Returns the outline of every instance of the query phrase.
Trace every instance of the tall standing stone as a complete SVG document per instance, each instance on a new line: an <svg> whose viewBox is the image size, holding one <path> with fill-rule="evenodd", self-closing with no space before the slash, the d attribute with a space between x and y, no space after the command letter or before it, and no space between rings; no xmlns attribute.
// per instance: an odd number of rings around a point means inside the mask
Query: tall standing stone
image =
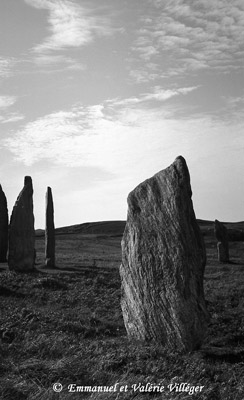
<svg viewBox="0 0 244 400"><path fill-rule="evenodd" d="M217 241L218 241L217 246L218 258L219 262L229 262L229 250L228 237L228 233L227 229L224 224L217 220L215 220L214 226L214 230Z"/></svg>
<svg viewBox="0 0 244 400"><path fill-rule="evenodd" d="M8 240L8 213L7 202L6 197L2 189L2 187L0 184L0 262L6 262L7 260Z"/></svg>
<svg viewBox="0 0 244 400"><path fill-rule="evenodd" d="M54 209L53 202L52 191L50 187L47 188L46 197L46 218L45 239L45 248L46 266L50 268L56 267L55 266L55 236L54 215Z"/></svg>
<svg viewBox="0 0 244 400"><path fill-rule="evenodd" d="M128 215L122 243L122 263L120 269L120 273L122 281L122 296L121 303L124 321L129 338L143 340L154 340L165 345L184 351L190 351L199 347L205 334L208 317L204 298L203 281L204 269L206 262L206 254L203 239L195 217L191 198L192 194L188 169L184 158L180 156L167 168L161 171L135 188L128 196Z"/></svg>
<svg viewBox="0 0 244 400"><path fill-rule="evenodd" d="M8 262L10 270L22 272L34 271L35 253L35 235L34 226L33 203L33 191L32 180L30 176L26 176L24 182L24 187L20 193L13 208L13 209L10 221L9 234L9 243Z"/></svg>

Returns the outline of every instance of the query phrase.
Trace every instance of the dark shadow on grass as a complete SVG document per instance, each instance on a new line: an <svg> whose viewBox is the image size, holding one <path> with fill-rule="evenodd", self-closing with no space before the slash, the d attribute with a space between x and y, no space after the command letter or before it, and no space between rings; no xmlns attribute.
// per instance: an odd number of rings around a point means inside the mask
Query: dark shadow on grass
<svg viewBox="0 0 244 400"><path fill-rule="evenodd" d="M7 288L3 286L0 286L0 296L7 297L11 297L24 298L28 296L28 295L23 293L17 292L14 291Z"/></svg>
<svg viewBox="0 0 244 400"><path fill-rule="evenodd" d="M47 289L54 290L67 290L68 288L67 284L59 279L56 278L47 274L47 275L37 279L33 286L34 287Z"/></svg>
<svg viewBox="0 0 244 400"><path fill-rule="evenodd" d="M54 273L58 272L62 273L71 272L82 275L90 275L88 274L96 275L99 273L105 273L109 274L112 270L110 268L91 266L83 266L81 265L69 267L68 266L62 267L55 266L57 267L48 269L45 265L41 265L43 266L38 267L38 272L47 274L50 273L54 272Z"/></svg>
<svg viewBox="0 0 244 400"><path fill-rule="evenodd" d="M229 261L228 264L231 265L244 265L244 262L237 261L239 262L235 261Z"/></svg>
<svg viewBox="0 0 244 400"><path fill-rule="evenodd" d="M227 348L221 347L223 348L217 347L209 347L205 349L202 349L203 356L207 359L213 361L219 361L226 362L232 364L240 363L244 362L244 350L238 350Z"/></svg>

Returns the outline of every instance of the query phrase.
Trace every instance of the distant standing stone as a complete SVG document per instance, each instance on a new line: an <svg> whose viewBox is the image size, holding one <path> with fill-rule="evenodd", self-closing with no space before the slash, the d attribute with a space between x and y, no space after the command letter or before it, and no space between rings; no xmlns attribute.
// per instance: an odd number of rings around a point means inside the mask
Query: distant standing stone
<svg viewBox="0 0 244 400"><path fill-rule="evenodd" d="M120 269L122 284L122 297L121 304L125 325L129 338L143 340L154 340L168 347L185 351L190 351L200 346L206 331L208 316L205 303L203 285L203 279L206 256L205 246L196 220L191 198L192 194L188 169L184 158L180 156L167 168L161 171L135 188L128 196L128 216L122 243L122 263Z"/></svg>
<svg viewBox="0 0 244 400"><path fill-rule="evenodd" d="M8 215L7 200L5 195L2 189L2 187L0 184L0 262L6 262L7 260L8 240Z"/></svg>
<svg viewBox="0 0 244 400"><path fill-rule="evenodd" d="M219 262L229 262L229 250L228 237L228 233L227 229L224 224L217 220L215 220L214 229L216 238L218 242L217 245L218 258Z"/></svg>
<svg viewBox="0 0 244 400"><path fill-rule="evenodd" d="M30 176L26 176L24 182L24 187L20 193L13 208L13 209L10 221L9 236L9 247L8 262L10 270L22 272L34 271L35 249L35 235L34 226L33 203L33 191L32 180Z"/></svg>
<svg viewBox="0 0 244 400"><path fill-rule="evenodd" d="M56 267L55 266L55 236L54 215L54 209L53 202L52 191L50 187L47 188L46 197L46 218L45 239L45 248L46 266L50 268Z"/></svg>

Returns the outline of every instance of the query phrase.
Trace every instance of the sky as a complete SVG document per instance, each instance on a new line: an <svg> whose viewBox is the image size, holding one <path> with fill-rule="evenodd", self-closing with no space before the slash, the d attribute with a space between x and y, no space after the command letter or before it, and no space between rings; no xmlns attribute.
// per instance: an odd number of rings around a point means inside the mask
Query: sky
<svg viewBox="0 0 244 400"><path fill-rule="evenodd" d="M244 4L242 0L6 0L0 0L0 155L0 182L8 200L9 215L20 191L23 187L24 176L30 175L33 179L35 228L45 227L45 196L48 185L52 188L54 202L56 227L95 221L125 220L127 212L127 196L138 184L168 166L180 155L185 158L190 172L194 208L197 218L226 221L244 221L244 131Z"/></svg>

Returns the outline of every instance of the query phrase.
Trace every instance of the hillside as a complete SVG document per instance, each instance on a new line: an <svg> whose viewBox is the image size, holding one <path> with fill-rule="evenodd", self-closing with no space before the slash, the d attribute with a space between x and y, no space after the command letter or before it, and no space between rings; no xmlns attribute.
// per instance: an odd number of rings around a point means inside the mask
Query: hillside
<svg viewBox="0 0 244 400"><path fill-rule="evenodd" d="M90 222L68 226L57 228L55 229L56 235L72 234L93 235L122 236L125 228L126 221L117 220L119 221L108 221ZM239 240L244 240L244 221L239 222L224 222L228 230L229 234L229 239L234 241ZM214 221L198 219L197 221L204 236L213 236L214 232ZM45 232L43 229L37 229L36 232L36 236L43 236Z"/></svg>
<svg viewBox="0 0 244 400"><path fill-rule="evenodd" d="M122 236L124 231L126 221L100 221L98 222L90 222L63 227L57 228L56 227L55 231L57 235L68 234L83 234L85 235L90 234L103 235L118 236ZM44 235L44 230L38 228L35 235L40 236Z"/></svg>

